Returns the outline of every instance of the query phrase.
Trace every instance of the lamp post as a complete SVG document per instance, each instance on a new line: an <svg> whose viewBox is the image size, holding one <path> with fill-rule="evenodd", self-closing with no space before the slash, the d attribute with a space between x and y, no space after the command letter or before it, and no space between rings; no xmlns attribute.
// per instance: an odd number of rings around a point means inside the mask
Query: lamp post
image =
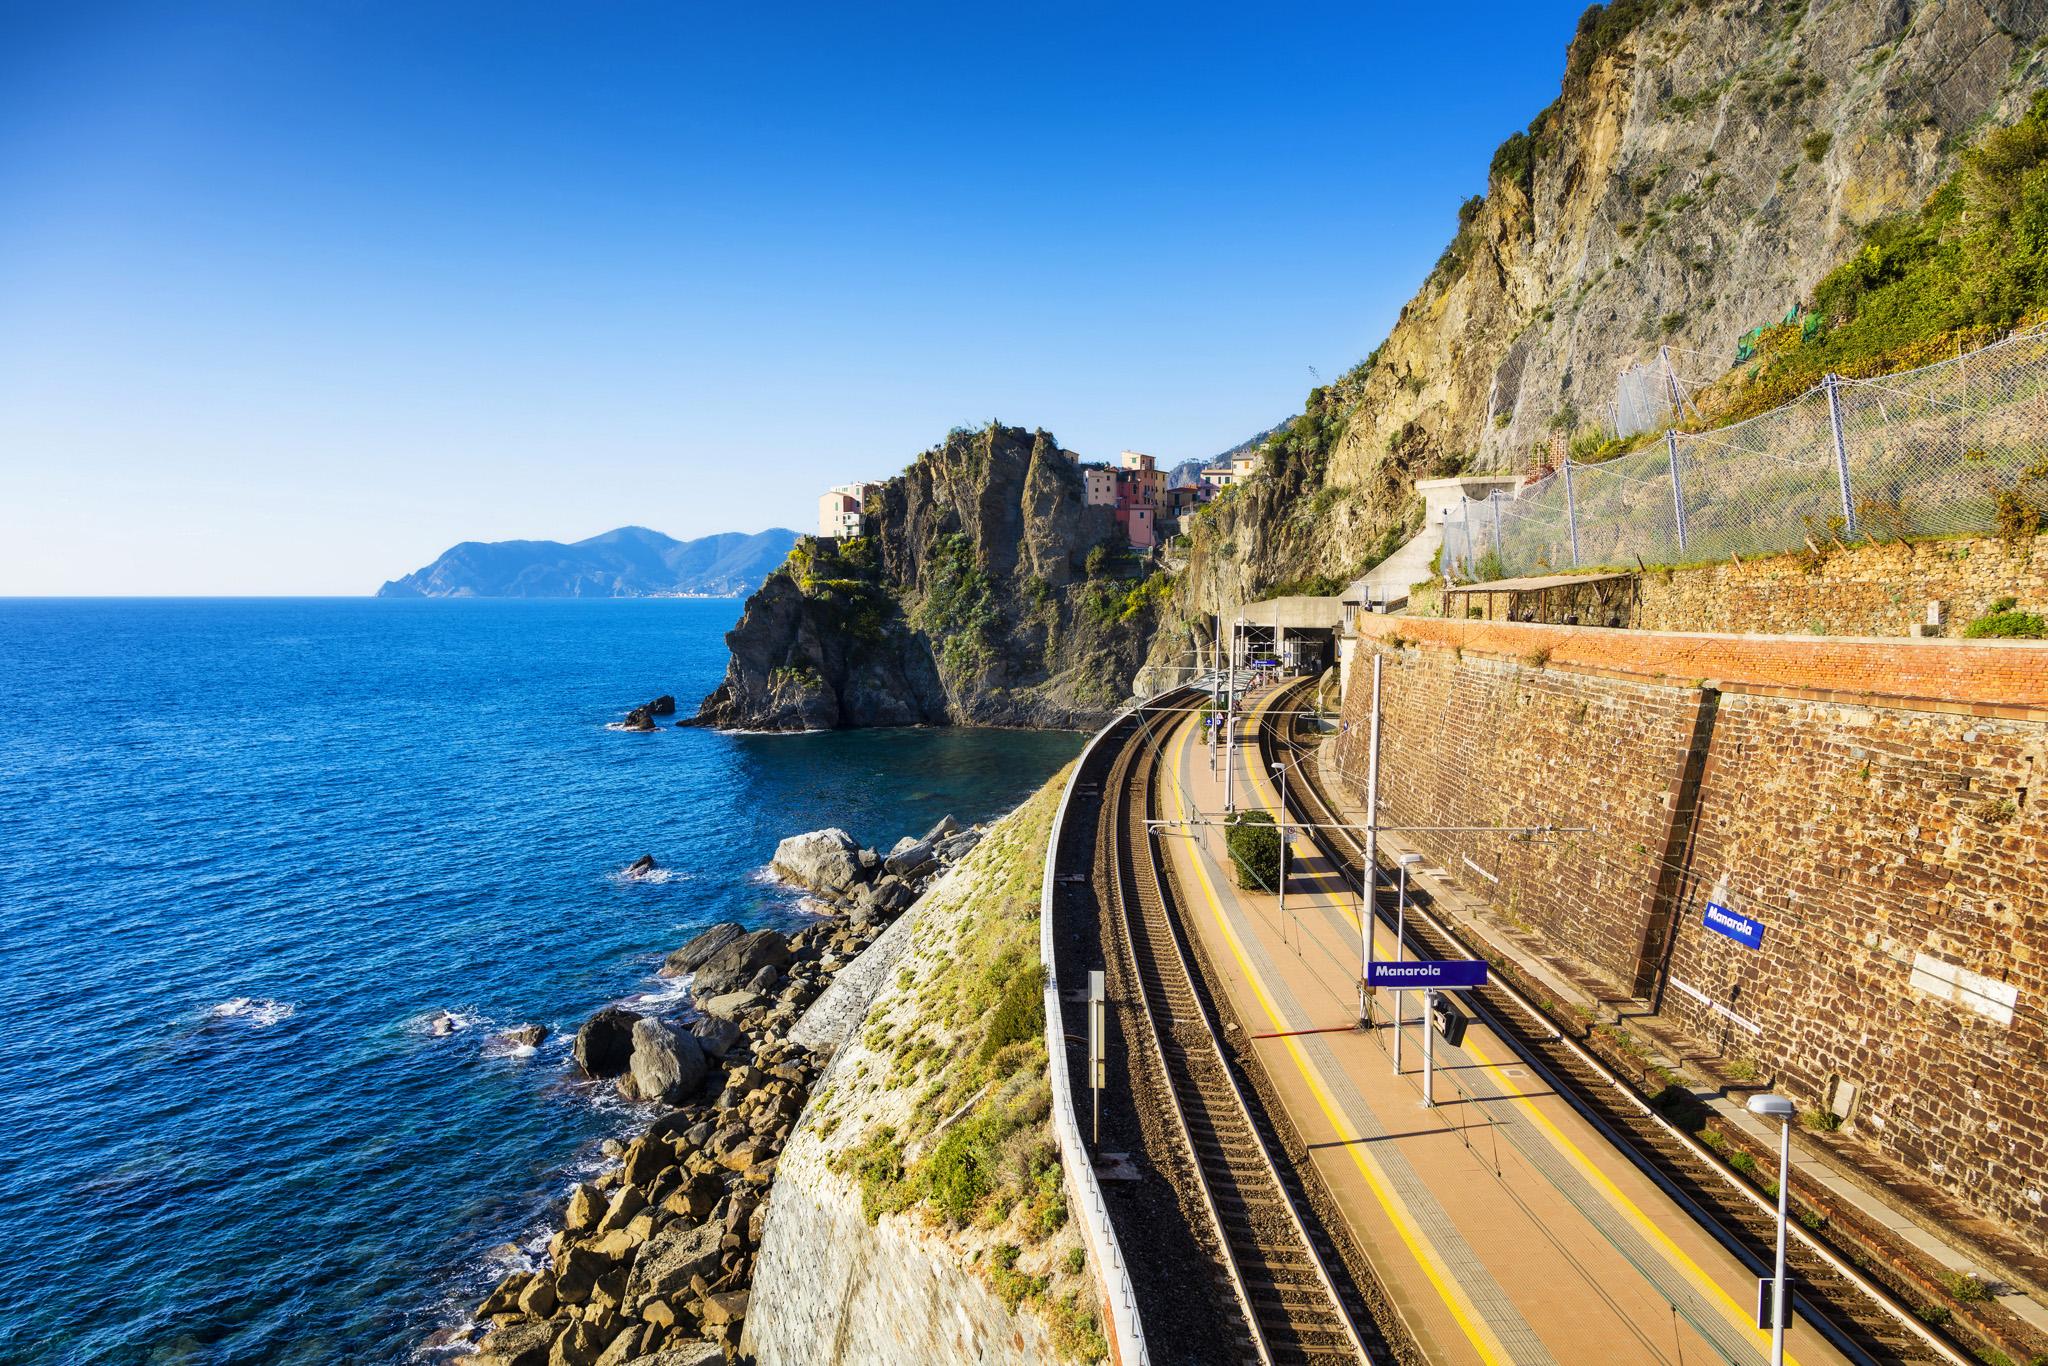
<svg viewBox="0 0 2048 1366"><path fill-rule="evenodd" d="M1797 1109L1792 1100L1780 1095L1767 1093L1751 1096L1747 1103L1749 1111L1762 1117L1779 1119L1780 1123L1780 1152L1777 1209L1776 1247L1772 1307L1772 1329L1771 1366L1783 1366L1786 1319L1786 1278L1785 1265L1789 1184L1789 1150L1791 1121Z"/></svg>
<svg viewBox="0 0 2048 1366"><path fill-rule="evenodd" d="M1398 870L1396 962L1405 960L1405 913L1408 870L1422 861L1422 854L1411 851L1399 854L1396 859ZM1401 1073L1402 1036L1405 1025L1405 992L1397 989L1394 993L1396 1012L1396 1031L1394 1045L1394 1066L1397 1076ZM1425 1003L1424 1026L1428 1027L1427 997Z"/></svg>

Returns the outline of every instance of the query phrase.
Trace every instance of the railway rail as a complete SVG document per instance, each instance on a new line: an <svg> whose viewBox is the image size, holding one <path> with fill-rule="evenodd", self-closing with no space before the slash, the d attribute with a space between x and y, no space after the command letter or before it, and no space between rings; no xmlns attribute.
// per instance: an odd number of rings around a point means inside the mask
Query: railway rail
<svg viewBox="0 0 2048 1366"><path fill-rule="evenodd" d="M1767 1274L1775 1232L1775 1210L1708 1155L1511 984L1495 975L1485 989L1464 993L1466 1004L1702 1225L1761 1274ZM1970 1359L1928 1328L1890 1294L1800 1227L1788 1243L1788 1272L1796 1291L1798 1312L1852 1358L1882 1361L1967 1363ZM1284 787L1288 818L1311 828L1343 825L1327 797L1309 745L1296 734L1298 712L1292 702L1313 680L1283 694L1260 716L1255 735L1263 753L1288 765L1297 776ZM1406 924L1412 947L1428 958L1477 957L1456 933L1411 894ZM1319 851L1356 883L1364 868L1364 845L1349 829L1310 828L1305 831ZM1375 878L1373 899L1377 914L1379 886Z"/></svg>
<svg viewBox="0 0 2048 1366"><path fill-rule="evenodd" d="M1365 1317L1363 1302L1345 1280L1341 1264L1322 1239L1289 1170L1274 1158L1279 1145L1223 1045L1215 1015L1198 985L1150 825L1163 736L1140 713L1108 773L1098 854L1111 908L1121 923L1129 973L1139 995L1144 1032L1131 1049L1132 1065L1153 1068L1171 1105L1172 1125L1194 1174L1219 1279L1237 1303L1245 1334L1237 1349L1246 1361L1324 1365L1391 1360L1372 1351L1357 1326Z"/></svg>

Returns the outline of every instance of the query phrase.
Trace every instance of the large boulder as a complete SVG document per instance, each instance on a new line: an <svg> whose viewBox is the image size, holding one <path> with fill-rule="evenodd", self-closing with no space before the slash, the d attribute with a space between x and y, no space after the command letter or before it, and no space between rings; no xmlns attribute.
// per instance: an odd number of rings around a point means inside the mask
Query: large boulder
<svg viewBox="0 0 2048 1366"><path fill-rule="evenodd" d="M828 828L786 838L778 844L772 863L773 870L783 879L825 896L844 897L867 875L860 860L861 846L844 829Z"/></svg>
<svg viewBox="0 0 2048 1366"><path fill-rule="evenodd" d="M492 1331L482 1341L475 1356L471 1358L471 1366L546 1366L555 1339L563 1325L558 1321L512 1323Z"/></svg>
<svg viewBox="0 0 2048 1366"><path fill-rule="evenodd" d="M644 705L630 710L621 724L623 729L637 731L654 731L657 726L649 707Z"/></svg>
<svg viewBox="0 0 2048 1366"><path fill-rule="evenodd" d="M641 1099L671 1105L680 1104L694 1094L705 1076L706 1060L697 1040L691 1035L657 1019L641 1018L633 1025L630 1071Z"/></svg>
<svg viewBox="0 0 2048 1366"><path fill-rule="evenodd" d="M791 951L786 937L774 929L764 929L745 934L725 945L696 968L691 983L692 994L700 1001L744 985L758 975L763 967L786 968L791 961Z"/></svg>
<svg viewBox="0 0 2048 1366"><path fill-rule="evenodd" d="M900 878L906 878L914 875L914 871L930 863L934 857L933 844L927 840L920 840L892 852L884 861L884 869L890 875Z"/></svg>
<svg viewBox="0 0 2048 1366"><path fill-rule="evenodd" d="M959 831L961 828L956 820L949 814L942 817L924 836L925 842L935 843Z"/></svg>
<svg viewBox="0 0 2048 1366"><path fill-rule="evenodd" d="M670 716L676 713L676 699L671 695L664 694L654 699L648 706L652 716Z"/></svg>
<svg viewBox="0 0 2048 1366"><path fill-rule="evenodd" d="M688 1290L692 1276L702 1275L709 1279L716 1277L724 1229L717 1223L688 1226L679 1221L671 1223L643 1245L632 1264L623 1301L631 1313L648 1299L664 1297Z"/></svg>
<svg viewBox="0 0 2048 1366"><path fill-rule="evenodd" d="M666 977L683 976L693 971L721 950L746 934L745 927L736 922L719 922L701 932L668 956L660 970L660 975Z"/></svg>
<svg viewBox="0 0 2048 1366"><path fill-rule="evenodd" d="M628 1070L633 1050L633 1029L642 1017L636 1012L617 1006L607 1006L579 1027L572 1051L576 1062L585 1075L594 1078L615 1078Z"/></svg>
<svg viewBox="0 0 2048 1366"><path fill-rule="evenodd" d="M728 1020L712 1016L707 1016L691 1023L689 1030L706 1056L722 1061L741 1035L738 1027Z"/></svg>

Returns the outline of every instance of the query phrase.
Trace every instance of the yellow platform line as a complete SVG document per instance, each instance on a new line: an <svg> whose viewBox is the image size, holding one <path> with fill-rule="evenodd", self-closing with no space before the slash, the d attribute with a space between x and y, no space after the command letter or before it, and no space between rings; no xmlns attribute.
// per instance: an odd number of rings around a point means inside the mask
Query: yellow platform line
<svg viewBox="0 0 2048 1366"><path fill-rule="evenodd" d="M1496 1083L1511 1095L1551 1141L1553 1146L1587 1177L1610 1205L1658 1247L1675 1270L1691 1278L1739 1329L1768 1341L1768 1331L1757 1329L1753 1319L1724 1287L1677 1244L1566 1135L1543 1113L1536 1099L1505 1075L1506 1062L1491 1056L1469 1034L1463 1049L1478 1061L1496 1072ZM1247 770L1261 791L1261 801L1270 800L1278 810L1278 792L1255 764L1247 764ZM1271 706L1273 699L1265 700L1254 715L1259 715ZM1797 1358L1787 1349L1786 1360L1797 1366Z"/></svg>
<svg viewBox="0 0 2048 1366"><path fill-rule="evenodd" d="M1363 1152L1362 1137L1343 1114L1316 1067L1293 1038L1281 1041L1311 1091L1325 1117L1340 1138L1373 1195L1387 1213L1406 1246L1482 1360L1490 1364L1512 1361L1398 1194L1391 1189L1377 1163ZM1198 851L1192 861L1214 919L1263 1011L1277 1030L1290 1025L1278 1012L1261 978L1249 960L1223 909ZM1177 773L1185 768L1185 758L1193 732L1192 723L1182 722L1183 737L1175 755L1176 777L1171 784L1179 817L1184 821L1189 816Z"/></svg>

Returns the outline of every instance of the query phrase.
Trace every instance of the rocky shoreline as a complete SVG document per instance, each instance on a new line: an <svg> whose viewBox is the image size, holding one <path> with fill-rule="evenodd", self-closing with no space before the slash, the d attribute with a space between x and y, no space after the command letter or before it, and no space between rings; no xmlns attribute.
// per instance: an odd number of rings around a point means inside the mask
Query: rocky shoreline
<svg viewBox="0 0 2048 1366"><path fill-rule="evenodd" d="M783 840L773 870L824 903L832 914L791 934L721 922L669 954L660 975L688 978L692 1006L667 1019L611 1005L591 1017L577 1032L573 1057L583 1073L654 1109L647 1127L631 1142L606 1144L615 1165L572 1191L539 1268L507 1275L475 1311L476 1366L702 1366L736 1360L778 1159L835 1044L859 1018L841 1002L828 1025L803 1030L809 1045L791 1037L827 988L907 910L935 877L973 848L982 835L945 818L922 838L905 837L887 852L863 847L842 829L819 830Z"/></svg>

